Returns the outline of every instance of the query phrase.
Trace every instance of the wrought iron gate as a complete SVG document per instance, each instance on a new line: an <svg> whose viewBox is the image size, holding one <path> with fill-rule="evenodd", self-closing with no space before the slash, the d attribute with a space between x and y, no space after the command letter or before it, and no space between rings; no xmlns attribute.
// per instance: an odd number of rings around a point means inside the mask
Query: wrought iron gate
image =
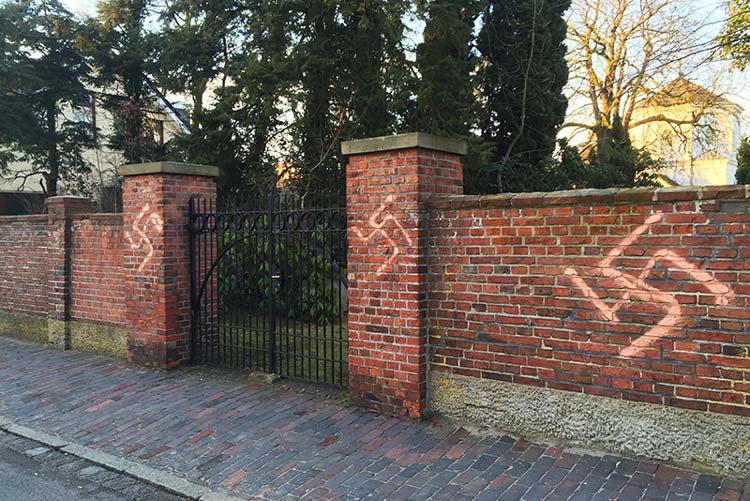
<svg viewBox="0 0 750 501"><path fill-rule="evenodd" d="M190 204L192 287L192 355L194 363L220 366L277 374L291 378L344 386L347 380L347 356L348 348L346 326L347 293L346 282L346 214L344 201L328 196L302 198L287 192L277 192L241 205L242 209L218 206L215 200L193 199Z"/></svg>

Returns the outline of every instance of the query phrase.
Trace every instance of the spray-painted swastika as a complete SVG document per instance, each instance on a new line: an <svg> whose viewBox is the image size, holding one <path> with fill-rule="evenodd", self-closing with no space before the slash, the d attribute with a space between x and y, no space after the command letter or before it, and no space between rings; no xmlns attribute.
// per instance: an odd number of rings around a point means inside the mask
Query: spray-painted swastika
<svg viewBox="0 0 750 501"><path fill-rule="evenodd" d="M386 200L368 220L368 226L372 229L367 235L358 228L355 233L365 244L377 238L384 239L388 249L389 257L376 271L377 276L381 276L389 266L391 266L402 252L401 248L392 237L390 233L386 228L389 222L395 227L394 231L398 232L404 239L409 246L413 245L413 241L401 223L391 214L384 214L389 204L393 203L393 197L389 196Z"/></svg>
<svg viewBox="0 0 750 501"><path fill-rule="evenodd" d="M668 249L658 249L638 275L627 274L614 267L614 262L624 254L626 249L631 246L655 224L660 222L664 217L662 213L657 213L648 218L645 223L624 239L595 267L595 272L589 274L592 278L599 277L608 279L616 284L620 298L614 303L607 303L574 268L566 268L565 273L572 282L593 304L601 313L605 319L613 324L619 323L618 313L626 305L633 301L638 301L662 305L663 318L646 333L620 352L621 357L630 358L642 356L646 349L654 345L659 339L669 336L684 317L681 305L673 294L659 289L646 281L651 272L658 264L667 265L686 273L692 280L701 284L715 299L715 304L727 306L735 294L729 286L717 280L711 273L698 269L696 265Z"/></svg>
<svg viewBox="0 0 750 501"><path fill-rule="evenodd" d="M137 234L137 238L133 237L130 231L126 231L125 236L133 250L143 248L148 252L141 262L138 271L142 272L154 256L155 249L151 237L149 236L150 230L154 233L162 233L164 224L163 220L158 214L151 212L150 204L146 204L133 222L132 227L133 232Z"/></svg>

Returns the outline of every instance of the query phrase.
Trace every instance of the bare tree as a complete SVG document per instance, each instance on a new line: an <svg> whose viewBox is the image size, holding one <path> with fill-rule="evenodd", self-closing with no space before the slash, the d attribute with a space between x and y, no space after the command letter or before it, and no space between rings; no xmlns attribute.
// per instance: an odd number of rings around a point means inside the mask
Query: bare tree
<svg viewBox="0 0 750 501"><path fill-rule="evenodd" d="M636 112L642 105L664 90L668 83L683 75L691 75L705 66L715 48L715 43L705 23L691 14L691 4L685 0L577 0L571 9L569 17L569 53L571 102L579 107L572 112L573 120L564 126L583 129L589 132L592 146L601 145L610 139L610 131L618 116L627 131L649 123L660 122L676 126L698 124L703 113L699 111L688 116L677 116L656 111L648 116ZM708 110L715 104L704 99L700 104L699 109ZM587 117L579 121L574 117Z"/></svg>

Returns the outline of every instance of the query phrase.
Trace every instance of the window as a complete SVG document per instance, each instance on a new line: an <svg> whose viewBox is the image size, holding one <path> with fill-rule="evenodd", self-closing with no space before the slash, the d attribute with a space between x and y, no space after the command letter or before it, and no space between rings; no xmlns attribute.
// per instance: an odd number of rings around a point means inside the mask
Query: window
<svg viewBox="0 0 750 501"><path fill-rule="evenodd" d="M163 120L154 120L154 132L156 141L159 146L163 146L165 141L165 137L164 122Z"/></svg>
<svg viewBox="0 0 750 501"><path fill-rule="evenodd" d="M96 146L98 139L98 132L96 124L96 108L94 96L89 94L86 98L73 103L72 108L73 119L77 122L85 124L90 126L90 132L88 141L86 141L87 145L92 147Z"/></svg>
<svg viewBox="0 0 750 501"><path fill-rule="evenodd" d="M694 159L707 155L717 154L726 150L726 138L722 136L727 132L722 129L721 124L717 117L712 113L705 113L696 122L693 130L692 139L692 150Z"/></svg>
<svg viewBox="0 0 750 501"><path fill-rule="evenodd" d="M92 95L87 95L85 99L80 100L74 103L72 108L74 119L79 122L83 122L92 126L92 127L96 127L96 113L95 100Z"/></svg>

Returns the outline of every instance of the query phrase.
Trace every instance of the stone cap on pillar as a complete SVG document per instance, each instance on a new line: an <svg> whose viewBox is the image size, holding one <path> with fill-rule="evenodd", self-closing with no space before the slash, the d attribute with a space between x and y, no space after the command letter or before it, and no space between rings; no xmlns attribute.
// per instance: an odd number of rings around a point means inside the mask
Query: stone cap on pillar
<svg viewBox="0 0 750 501"><path fill-rule="evenodd" d="M220 176L220 171L219 167L196 164L164 161L162 162L156 162L126 165L118 167L118 173L123 177L160 174L185 175L190 176L216 178Z"/></svg>
<svg viewBox="0 0 750 501"><path fill-rule="evenodd" d="M417 132L397 135L379 137L343 142L341 147L343 155L355 155L398 150L418 148L460 155L466 155L468 150L466 141Z"/></svg>
<svg viewBox="0 0 750 501"><path fill-rule="evenodd" d="M95 213L95 208L93 202L88 198L76 196L56 196L47 198L45 202L45 207L50 221L60 220L74 216L78 214L91 213Z"/></svg>

